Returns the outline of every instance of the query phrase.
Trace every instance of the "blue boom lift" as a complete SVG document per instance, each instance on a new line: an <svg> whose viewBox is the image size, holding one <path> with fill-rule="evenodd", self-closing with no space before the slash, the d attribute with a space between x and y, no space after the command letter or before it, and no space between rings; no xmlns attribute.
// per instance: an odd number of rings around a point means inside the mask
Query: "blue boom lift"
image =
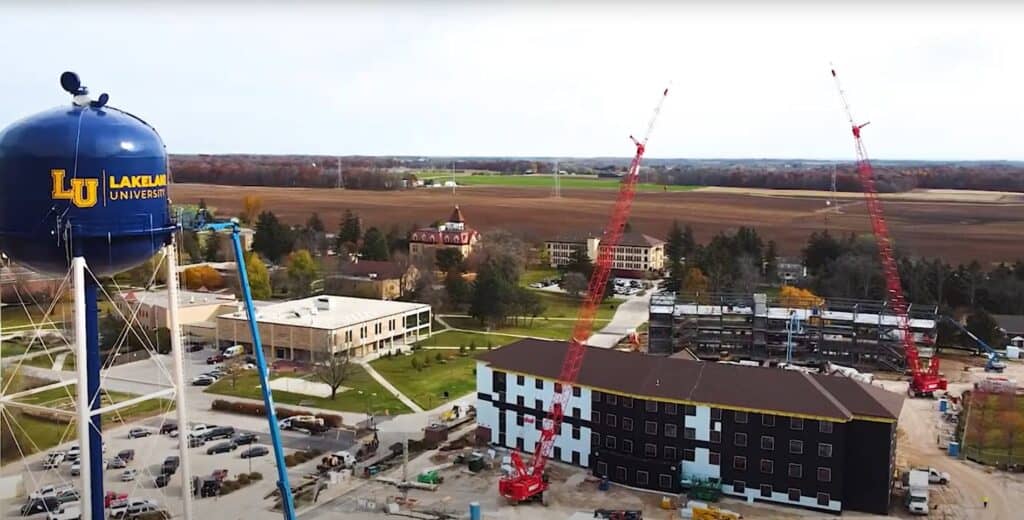
<svg viewBox="0 0 1024 520"><path fill-rule="evenodd" d="M987 354L988 360L985 366L985 372L991 372L1002 373L1007 366L1002 360L1005 356L990 346L957 321L952 318L947 316L942 316L945 320L951 323L961 331L972 339Z"/></svg>
<svg viewBox="0 0 1024 520"><path fill-rule="evenodd" d="M251 335L258 373L259 373L263 397L276 464L278 476L277 484L281 497L281 503L284 520L296 520L293 498L284 457L284 450L272 395L269 385L269 373L263 350L241 242L240 237L240 227L236 218L226 222L206 222L207 214L201 209L191 228L196 231L230 231L232 239L234 253Z"/></svg>

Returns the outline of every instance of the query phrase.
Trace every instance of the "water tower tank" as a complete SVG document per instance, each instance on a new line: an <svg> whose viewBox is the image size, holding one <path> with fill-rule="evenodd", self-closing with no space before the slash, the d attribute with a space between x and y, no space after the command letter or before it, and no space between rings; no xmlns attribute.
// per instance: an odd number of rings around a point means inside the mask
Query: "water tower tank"
<svg viewBox="0 0 1024 520"><path fill-rule="evenodd" d="M65 73L60 82L74 96L72 104L45 111L16 122L0 132L0 249L16 261L36 271L61 274L67 271L72 256L84 256L91 270L101 276L125 270L142 263L170 240L174 227L168 201L168 163L164 144L155 130L144 121L129 113L106 105L106 93L97 101L89 100L87 91L73 74Z"/></svg>

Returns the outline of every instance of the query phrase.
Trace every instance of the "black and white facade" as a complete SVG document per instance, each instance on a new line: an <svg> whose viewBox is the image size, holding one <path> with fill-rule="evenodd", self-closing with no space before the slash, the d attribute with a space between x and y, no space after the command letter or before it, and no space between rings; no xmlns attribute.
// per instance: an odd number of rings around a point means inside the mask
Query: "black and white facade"
<svg viewBox="0 0 1024 520"><path fill-rule="evenodd" d="M719 478L727 495L833 512L849 509L885 514L892 485L896 423L901 396L846 379L731 365L711 364L595 349L589 352L569 406L552 458L591 469L594 474L622 484L679 494L692 481ZM540 433L539 428L553 393L559 355L565 353L564 343L526 340L482 356L477 365L477 422L493 444L532 452ZM793 403L781 402L769 409L755 407L743 402L746 383L750 392L775 393L784 398L791 389ZM650 394L638 392L637 378L646 379ZM666 377L686 378L692 373L695 380L693 385ZM726 375L731 381L702 382L704 377L719 379ZM745 380L743 372L751 370L754 377Z"/></svg>

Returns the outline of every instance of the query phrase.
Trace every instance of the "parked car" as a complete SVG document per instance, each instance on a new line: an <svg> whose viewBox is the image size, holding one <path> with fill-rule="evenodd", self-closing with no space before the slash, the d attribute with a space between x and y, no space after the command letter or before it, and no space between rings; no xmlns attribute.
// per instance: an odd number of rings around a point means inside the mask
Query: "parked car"
<svg viewBox="0 0 1024 520"><path fill-rule="evenodd" d="M75 489L69 489L57 493L55 496L58 502L62 504L79 501L80 497L79 492Z"/></svg>
<svg viewBox="0 0 1024 520"><path fill-rule="evenodd" d="M251 458L268 455L269 453L269 448L262 446L253 446L244 450L240 453L241 458Z"/></svg>
<svg viewBox="0 0 1024 520"><path fill-rule="evenodd" d="M75 460L71 466L71 476L80 476L81 472L81 460ZM105 460L104 458L102 466L105 471L108 468L109 462L106 458Z"/></svg>
<svg viewBox="0 0 1024 520"><path fill-rule="evenodd" d="M152 431L146 428L136 427L130 430L128 436L133 439L136 438L148 437L148 436L152 435Z"/></svg>
<svg viewBox="0 0 1024 520"><path fill-rule="evenodd" d="M108 469L123 469L127 467L127 463L122 458L116 457L110 461L108 465Z"/></svg>
<svg viewBox="0 0 1024 520"><path fill-rule="evenodd" d="M177 424L173 422L166 422L160 426L159 433L162 434L169 434L172 432L176 432L178 428Z"/></svg>
<svg viewBox="0 0 1024 520"><path fill-rule="evenodd" d="M233 437L235 433L235 428L231 426L219 426L206 430L201 436L207 441L222 439L229 439Z"/></svg>
<svg viewBox="0 0 1024 520"><path fill-rule="evenodd" d="M204 498L207 497L213 497L220 494L221 486L221 482L215 479L209 478L211 479L203 479L198 487L197 491L200 497Z"/></svg>
<svg viewBox="0 0 1024 520"><path fill-rule="evenodd" d="M113 503L109 510L109 516L114 519L131 518L140 514L143 512L155 510L157 507L157 503L149 499L143 499L133 498Z"/></svg>
<svg viewBox="0 0 1024 520"><path fill-rule="evenodd" d="M24 504L20 510L21 516L28 516L40 513L56 511L59 510L61 503L58 501L56 496L45 496L47 497L31 498Z"/></svg>
<svg viewBox="0 0 1024 520"><path fill-rule="evenodd" d="M215 354L215 355L208 357L206 361L207 365L214 365L212 364L222 363L225 359L224 355L220 354Z"/></svg>
<svg viewBox="0 0 1024 520"><path fill-rule="evenodd" d="M206 444L206 439L202 437L189 437L188 442L188 446L191 448L200 447Z"/></svg>
<svg viewBox="0 0 1024 520"><path fill-rule="evenodd" d="M80 446L76 444L72 446L65 452L65 456L66 460L73 462L77 461L80 456L81 452Z"/></svg>
<svg viewBox="0 0 1024 520"><path fill-rule="evenodd" d="M127 482L134 481L138 473L137 469L131 468L124 470L119 478L123 482Z"/></svg>
<svg viewBox="0 0 1024 520"><path fill-rule="evenodd" d="M135 450L133 449L127 449L119 451L116 457L126 462L130 462L130 461L134 460Z"/></svg>
<svg viewBox="0 0 1024 520"><path fill-rule="evenodd" d="M256 434L252 433L242 433L235 436L233 440L234 443L239 446L244 445L252 444L256 442L258 438Z"/></svg>
<svg viewBox="0 0 1024 520"><path fill-rule="evenodd" d="M197 344L192 344L194 345L189 345L186 350L190 353L198 352L203 350L204 346L205 345Z"/></svg>
<svg viewBox="0 0 1024 520"><path fill-rule="evenodd" d="M47 456L43 463L43 469L51 469L58 468L65 459L66 455L62 452L50 452Z"/></svg>
<svg viewBox="0 0 1024 520"><path fill-rule="evenodd" d="M52 511L46 516L47 520L81 520L82 516L80 505L77 503L73 504L69 504L61 506L58 511Z"/></svg>
<svg viewBox="0 0 1024 520"><path fill-rule="evenodd" d="M48 485L41 487L30 493L29 499L40 498L50 496L55 496L60 493L65 491L74 489L74 485L70 483L65 483L63 484Z"/></svg>
<svg viewBox="0 0 1024 520"><path fill-rule="evenodd" d="M170 480L172 475L166 474L160 474L154 478L154 486L158 488L162 488L167 486Z"/></svg>
<svg viewBox="0 0 1024 520"><path fill-rule="evenodd" d="M108 508L115 502L127 499L128 495L125 493L118 493L111 491L107 491L104 496L104 508Z"/></svg>
<svg viewBox="0 0 1024 520"><path fill-rule="evenodd" d="M201 437L206 431L215 427L216 426L199 423L198 424L194 424L189 432L189 437Z"/></svg>
<svg viewBox="0 0 1024 520"><path fill-rule="evenodd" d="M233 451L239 446L230 441L217 444L208 448L206 453L209 455L220 453L225 453Z"/></svg>
<svg viewBox="0 0 1024 520"><path fill-rule="evenodd" d="M165 458L162 464L161 469L161 473L171 475L175 473L178 468L180 464L180 457L172 455Z"/></svg>
<svg viewBox="0 0 1024 520"><path fill-rule="evenodd" d="M209 386L216 382L214 378L204 375L194 377L191 383L194 386Z"/></svg>

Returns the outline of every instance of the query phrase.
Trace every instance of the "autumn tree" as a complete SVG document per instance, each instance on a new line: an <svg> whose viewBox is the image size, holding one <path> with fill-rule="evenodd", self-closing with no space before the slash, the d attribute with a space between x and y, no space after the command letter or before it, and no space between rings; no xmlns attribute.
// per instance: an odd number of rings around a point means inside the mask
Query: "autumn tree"
<svg viewBox="0 0 1024 520"><path fill-rule="evenodd" d="M704 274L699 268L694 267L688 269L682 283L682 290L688 293L693 293L702 294L707 292L709 284L707 277Z"/></svg>
<svg viewBox="0 0 1024 520"><path fill-rule="evenodd" d="M270 281L269 271L264 263L256 253L248 253L246 256L246 271L250 286L251 293L253 298L259 300L264 300L269 299L272 295L272 289Z"/></svg>
<svg viewBox="0 0 1024 520"><path fill-rule="evenodd" d="M241 220L247 224L251 224L260 212L263 204L262 199L255 195L245 195L242 200L242 207Z"/></svg>
<svg viewBox="0 0 1024 520"><path fill-rule="evenodd" d="M785 285L780 289L779 298L780 305L792 308L810 308L820 306L824 304L824 299L816 295L808 289L804 289L793 286Z"/></svg>
<svg viewBox="0 0 1024 520"><path fill-rule="evenodd" d="M304 249L293 252L288 259L287 273L292 290L294 296L304 297L311 294L311 283L319 277L319 267L309 251Z"/></svg>
<svg viewBox="0 0 1024 520"><path fill-rule="evenodd" d="M187 290L197 290L201 288L205 288L209 290L218 290L223 288L225 284L222 275L207 264L188 268L184 272L184 279Z"/></svg>

